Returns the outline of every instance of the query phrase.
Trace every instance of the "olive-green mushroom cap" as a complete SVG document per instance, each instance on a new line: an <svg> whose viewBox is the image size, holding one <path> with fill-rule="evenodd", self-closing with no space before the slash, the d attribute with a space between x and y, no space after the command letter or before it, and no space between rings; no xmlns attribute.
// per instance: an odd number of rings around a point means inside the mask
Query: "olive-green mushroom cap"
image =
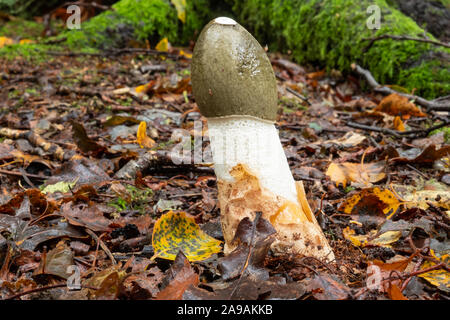
<svg viewBox="0 0 450 320"><path fill-rule="evenodd" d="M208 118L246 115L274 122L276 119L278 98L276 81L271 64L264 50L255 38L244 28L232 19L222 17L215 19L205 26L198 39L194 49L191 74L193 93L202 115Z"/></svg>

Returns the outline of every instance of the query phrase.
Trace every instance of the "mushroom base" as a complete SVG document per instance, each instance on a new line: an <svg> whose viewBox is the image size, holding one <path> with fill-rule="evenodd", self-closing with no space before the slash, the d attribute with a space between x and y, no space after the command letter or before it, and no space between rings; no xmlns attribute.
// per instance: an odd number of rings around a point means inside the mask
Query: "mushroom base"
<svg viewBox="0 0 450 320"><path fill-rule="evenodd" d="M271 222L277 232L276 239L271 247L275 254L282 254L289 253L310 256L327 261L334 261L334 254L329 244L315 218L307 202L302 182L296 182L297 194L297 201L292 201L275 194L262 186L256 173L251 172L246 165L238 164L229 171L234 181L218 179L218 196L221 212L221 220L225 244L225 255L236 249L233 241L238 224L243 218L248 217L253 220L256 212L262 212L262 217Z"/></svg>

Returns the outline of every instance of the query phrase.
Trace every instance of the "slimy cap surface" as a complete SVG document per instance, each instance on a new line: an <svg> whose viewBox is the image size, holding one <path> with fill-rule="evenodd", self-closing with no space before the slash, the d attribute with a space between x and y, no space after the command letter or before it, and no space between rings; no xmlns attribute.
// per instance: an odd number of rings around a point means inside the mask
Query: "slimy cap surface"
<svg viewBox="0 0 450 320"><path fill-rule="evenodd" d="M264 50L255 38L244 28L232 19L225 17L220 17L211 21L202 31L197 41L194 51L191 71L193 92L198 106L204 117L211 118L244 115L274 122L276 120L278 95L275 76L270 62Z"/></svg>

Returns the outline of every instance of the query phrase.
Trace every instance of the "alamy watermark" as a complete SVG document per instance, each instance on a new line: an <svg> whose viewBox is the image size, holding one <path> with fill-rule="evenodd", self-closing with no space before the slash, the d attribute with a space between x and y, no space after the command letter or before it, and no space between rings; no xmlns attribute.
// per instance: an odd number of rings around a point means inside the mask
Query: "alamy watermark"
<svg viewBox="0 0 450 320"><path fill-rule="evenodd" d="M381 27L381 10L379 6L375 5L372 5L367 8L366 13L371 15L367 18L366 23L366 25L368 29L373 30L379 30Z"/></svg>
<svg viewBox="0 0 450 320"><path fill-rule="evenodd" d="M69 7L68 5L66 12L71 15L67 18L66 23L67 28L72 30L75 29L81 29L81 8L77 5L70 5Z"/></svg>

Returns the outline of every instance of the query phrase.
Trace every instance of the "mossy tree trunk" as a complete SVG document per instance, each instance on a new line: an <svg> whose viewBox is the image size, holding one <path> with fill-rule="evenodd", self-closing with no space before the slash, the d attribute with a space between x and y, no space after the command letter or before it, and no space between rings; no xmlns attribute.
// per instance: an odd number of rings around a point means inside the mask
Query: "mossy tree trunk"
<svg viewBox="0 0 450 320"><path fill-rule="evenodd" d="M377 41L364 53L364 49L369 43L362 39L375 37L386 34L395 35L406 35L414 37L422 37L426 32L413 20L383 0L336 0L332 1L310 0L227 0L233 3L233 10L241 23L252 31L259 40L268 44L274 50L291 50L294 58L300 63L309 63L330 69L334 68L343 71L350 71L351 63L356 62L369 69L380 83L401 85L428 98L449 94L450 88L449 57L450 50L426 43L385 39ZM373 4L380 8L381 18L380 29L368 29L366 22L370 15L366 9ZM434 39L431 34L426 34L429 38Z"/></svg>
<svg viewBox="0 0 450 320"><path fill-rule="evenodd" d="M416 22L397 9L396 0L335 0L331 1L313 0L227 0L223 1L207 0L186 0L186 19L183 24L177 16L177 11L171 0L120 0L113 5L114 11L106 11L82 24L82 30L73 30L66 33L68 46L77 49L91 47L99 48L116 47L127 45L130 39L141 41L150 40L152 45L165 36L173 43L186 45L190 39L195 39L198 33L209 20L218 14L231 16L248 29L263 45L267 43L272 50L291 51L294 59L301 64L310 64L330 70L350 71L351 63L355 62L370 70L378 81L383 84L395 84L411 89L416 89L417 94L430 98L449 94L450 88L449 60L450 50L427 43L386 39L375 41L365 53L364 49L370 43L366 39L386 34L422 37L425 32ZM368 29L366 22L370 15L366 9L372 5L378 6L381 12L381 22L380 29ZM431 34L426 35L434 40Z"/></svg>

